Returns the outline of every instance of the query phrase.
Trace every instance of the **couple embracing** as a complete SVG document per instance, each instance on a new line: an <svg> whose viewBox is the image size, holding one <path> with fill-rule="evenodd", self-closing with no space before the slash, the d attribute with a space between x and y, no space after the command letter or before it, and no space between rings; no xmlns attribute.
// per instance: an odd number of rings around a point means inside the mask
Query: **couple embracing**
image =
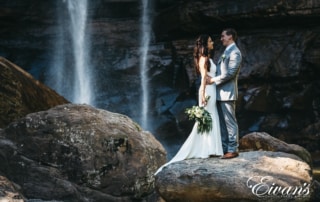
<svg viewBox="0 0 320 202"><path fill-rule="evenodd" d="M225 48L224 52L219 59L216 66L210 57L210 52L214 49L212 38L208 35L200 35L195 44L194 51L194 59L196 71L201 75L201 82L199 90L199 105L204 107L211 114L212 122L212 130L199 135L197 128L197 123L195 123L189 136L175 156L167 163L160 167L155 174L155 175L162 170L162 168L174 162L192 158L198 158L219 157L223 159L230 159L238 156L238 143L239 137L238 126L235 113L236 101L238 94L237 80L239 73L242 60L241 53L235 43L237 39L237 34L235 30L231 28L227 28L222 31L220 40ZM210 99L205 99L210 95Z"/></svg>

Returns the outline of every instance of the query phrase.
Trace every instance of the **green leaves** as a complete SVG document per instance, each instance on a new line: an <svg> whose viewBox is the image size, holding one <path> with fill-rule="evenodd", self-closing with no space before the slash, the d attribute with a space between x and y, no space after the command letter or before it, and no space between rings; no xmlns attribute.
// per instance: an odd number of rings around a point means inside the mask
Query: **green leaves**
<svg viewBox="0 0 320 202"><path fill-rule="evenodd" d="M187 108L185 111L186 114L188 114L189 120L193 120L197 122L198 123L197 128L198 133L201 134L210 132L212 129L212 119L210 113L202 106L192 106L191 108Z"/></svg>

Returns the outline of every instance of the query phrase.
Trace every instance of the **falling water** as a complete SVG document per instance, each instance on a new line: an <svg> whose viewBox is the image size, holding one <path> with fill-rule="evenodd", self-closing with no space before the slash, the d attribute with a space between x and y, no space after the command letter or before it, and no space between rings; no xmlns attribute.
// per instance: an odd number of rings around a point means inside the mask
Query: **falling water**
<svg viewBox="0 0 320 202"><path fill-rule="evenodd" d="M75 71L73 87L74 96L73 97L75 103L83 103L90 104L91 102L90 78L90 74L88 74L88 67L87 63L88 59L87 49L86 34L87 8L87 0L66 0L71 21L71 31L72 37L75 66L76 71Z"/></svg>
<svg viewBox="0 0 320 202"><path fill-rule="evenodd" d="M58 13L58 17L60 25L58 36L55 46L55 50L54 63L51 72L51 78L49 78L49 82L56 91L74 103L81 103L92 104L92 99L90 85L91 87L91 76L88 65L89 57L88 37L86 36L87 30L86 31L87 13L87 0L63 0L63 3L66 7L68 16L60 16L62 13ZM71 58L67 56L71 55Z"/></svg>
<svg viewBox="0 0 320 202"><path fill-rule="evenodd" d="M149 0L142 0L142 7L143 5L142 14L141 34L140 47L141 54L140 57L140 70L141 86L142 90L141 105L142 110L141 111L141 125L143 128L147 128L148 122L148 118L149 96L148 77L147 73L148 69L148 60L147 56L149 47L151 30L150 16L148 14L148 6Z"/></svg>

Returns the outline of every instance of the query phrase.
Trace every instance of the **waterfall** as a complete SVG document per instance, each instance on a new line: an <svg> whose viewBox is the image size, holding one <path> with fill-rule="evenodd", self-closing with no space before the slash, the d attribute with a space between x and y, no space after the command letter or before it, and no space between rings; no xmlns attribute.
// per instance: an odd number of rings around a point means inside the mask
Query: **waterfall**
<svg viewBox="0 0 320 202"><path fill-rule="evenodd" d="M88 56L87 49L86 32L87 10L87 0L67 0L67 4L70 17L71 21L71 35L72 37L75 66L76 71L75 71L73 87L73 99L75 103L83 103L90 104L91 102L90 78L90 74L88 74Z"/></svg>
<svg viewBox="0 0 320 202"><path fill-rule="evenodd" d="M91 75L88 63L89 59L89 49L86 25L87 19L87 0L62 0L65 7L66 7L68 16L61 16L64 12L58 13L59 29L58 27L59 33L55 45L55 51L53 64L50 75L49 82L54 89L73 103L79 103L92 104L92 99L90 85L91 87Z"/></svg>
<svg viewBox="0 0 320 202"><path fill-rule="evenodd" d="M148 72L148 53L150 40L151 28L150 16L149 15L148 6L149 0L142 0L142 8L143 6L142 13L141 31L140 48L140 69L141 87L142 91L141 102L141 120L140 122L142 127L145 129L148 127L148 119L149 97L149 91L148 80L149 80L147 72Z"/></svg>

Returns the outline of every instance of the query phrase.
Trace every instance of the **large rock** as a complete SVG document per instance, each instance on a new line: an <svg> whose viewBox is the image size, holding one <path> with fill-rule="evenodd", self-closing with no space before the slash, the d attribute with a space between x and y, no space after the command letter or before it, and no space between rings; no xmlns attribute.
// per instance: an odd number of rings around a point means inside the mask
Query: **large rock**
<svg viewBox="0 0 320 202"><path fill-rule="evenodd" d="M295 198L298 201L310 201L314 194L313 188L311 188L312 181L311 170L310 166L298 157L294 155L281 152L258 151L240 153L239 157L228 160L218 158L200 159L192 159L176 162L163 169L156 177L156 189L164 200L168 202L173 201L263 201L290 201Z"/></svg>
<svg viewBox="0 0 320 202"><path fill-rule="evenodd" d="M278 139L273 137L267 133L263 132L252 132L242 137L239 142L239 149L245 151L261 150L268 151L282 152L294 154L301 158L303 160L311 166L313 164L311 156L309 152L304 148L298 145L294 144L289 144Z"/></svg>
<svg viewBox="0 0 320 202"><path fill-rule="evenodd" d="M54 91L32 77L32 75L28 73L16 65L4 58L0 56L0 123L0 128L6 127L9 123L30 113L45 110L58 105L69 103L66 99L59 95Z"/></svg>
<svg viewBox="0 0 320 202"><path fill-rule="evenodd" d="M21 188L7 179L7 178L1 175L0 176L0 201L3 202L23 202L25 201L25 197L21 194L19 189Z"/></svg>
<svg viewBox="0 0 320 202"><path fill-rule="evenodd" d="M153 174L159 166L166 162L166 152L160 143L148 132L142 130L139 125L126 116L94 108L87 105L78 105L69 104L58 106L49 110L31 114L11 124L0 132L2 137L0 144L0 170L7 178L21 186L25 197L29 199L80 201L125 201L140 200L151 195L154 190L154 181Z"/></svg>

